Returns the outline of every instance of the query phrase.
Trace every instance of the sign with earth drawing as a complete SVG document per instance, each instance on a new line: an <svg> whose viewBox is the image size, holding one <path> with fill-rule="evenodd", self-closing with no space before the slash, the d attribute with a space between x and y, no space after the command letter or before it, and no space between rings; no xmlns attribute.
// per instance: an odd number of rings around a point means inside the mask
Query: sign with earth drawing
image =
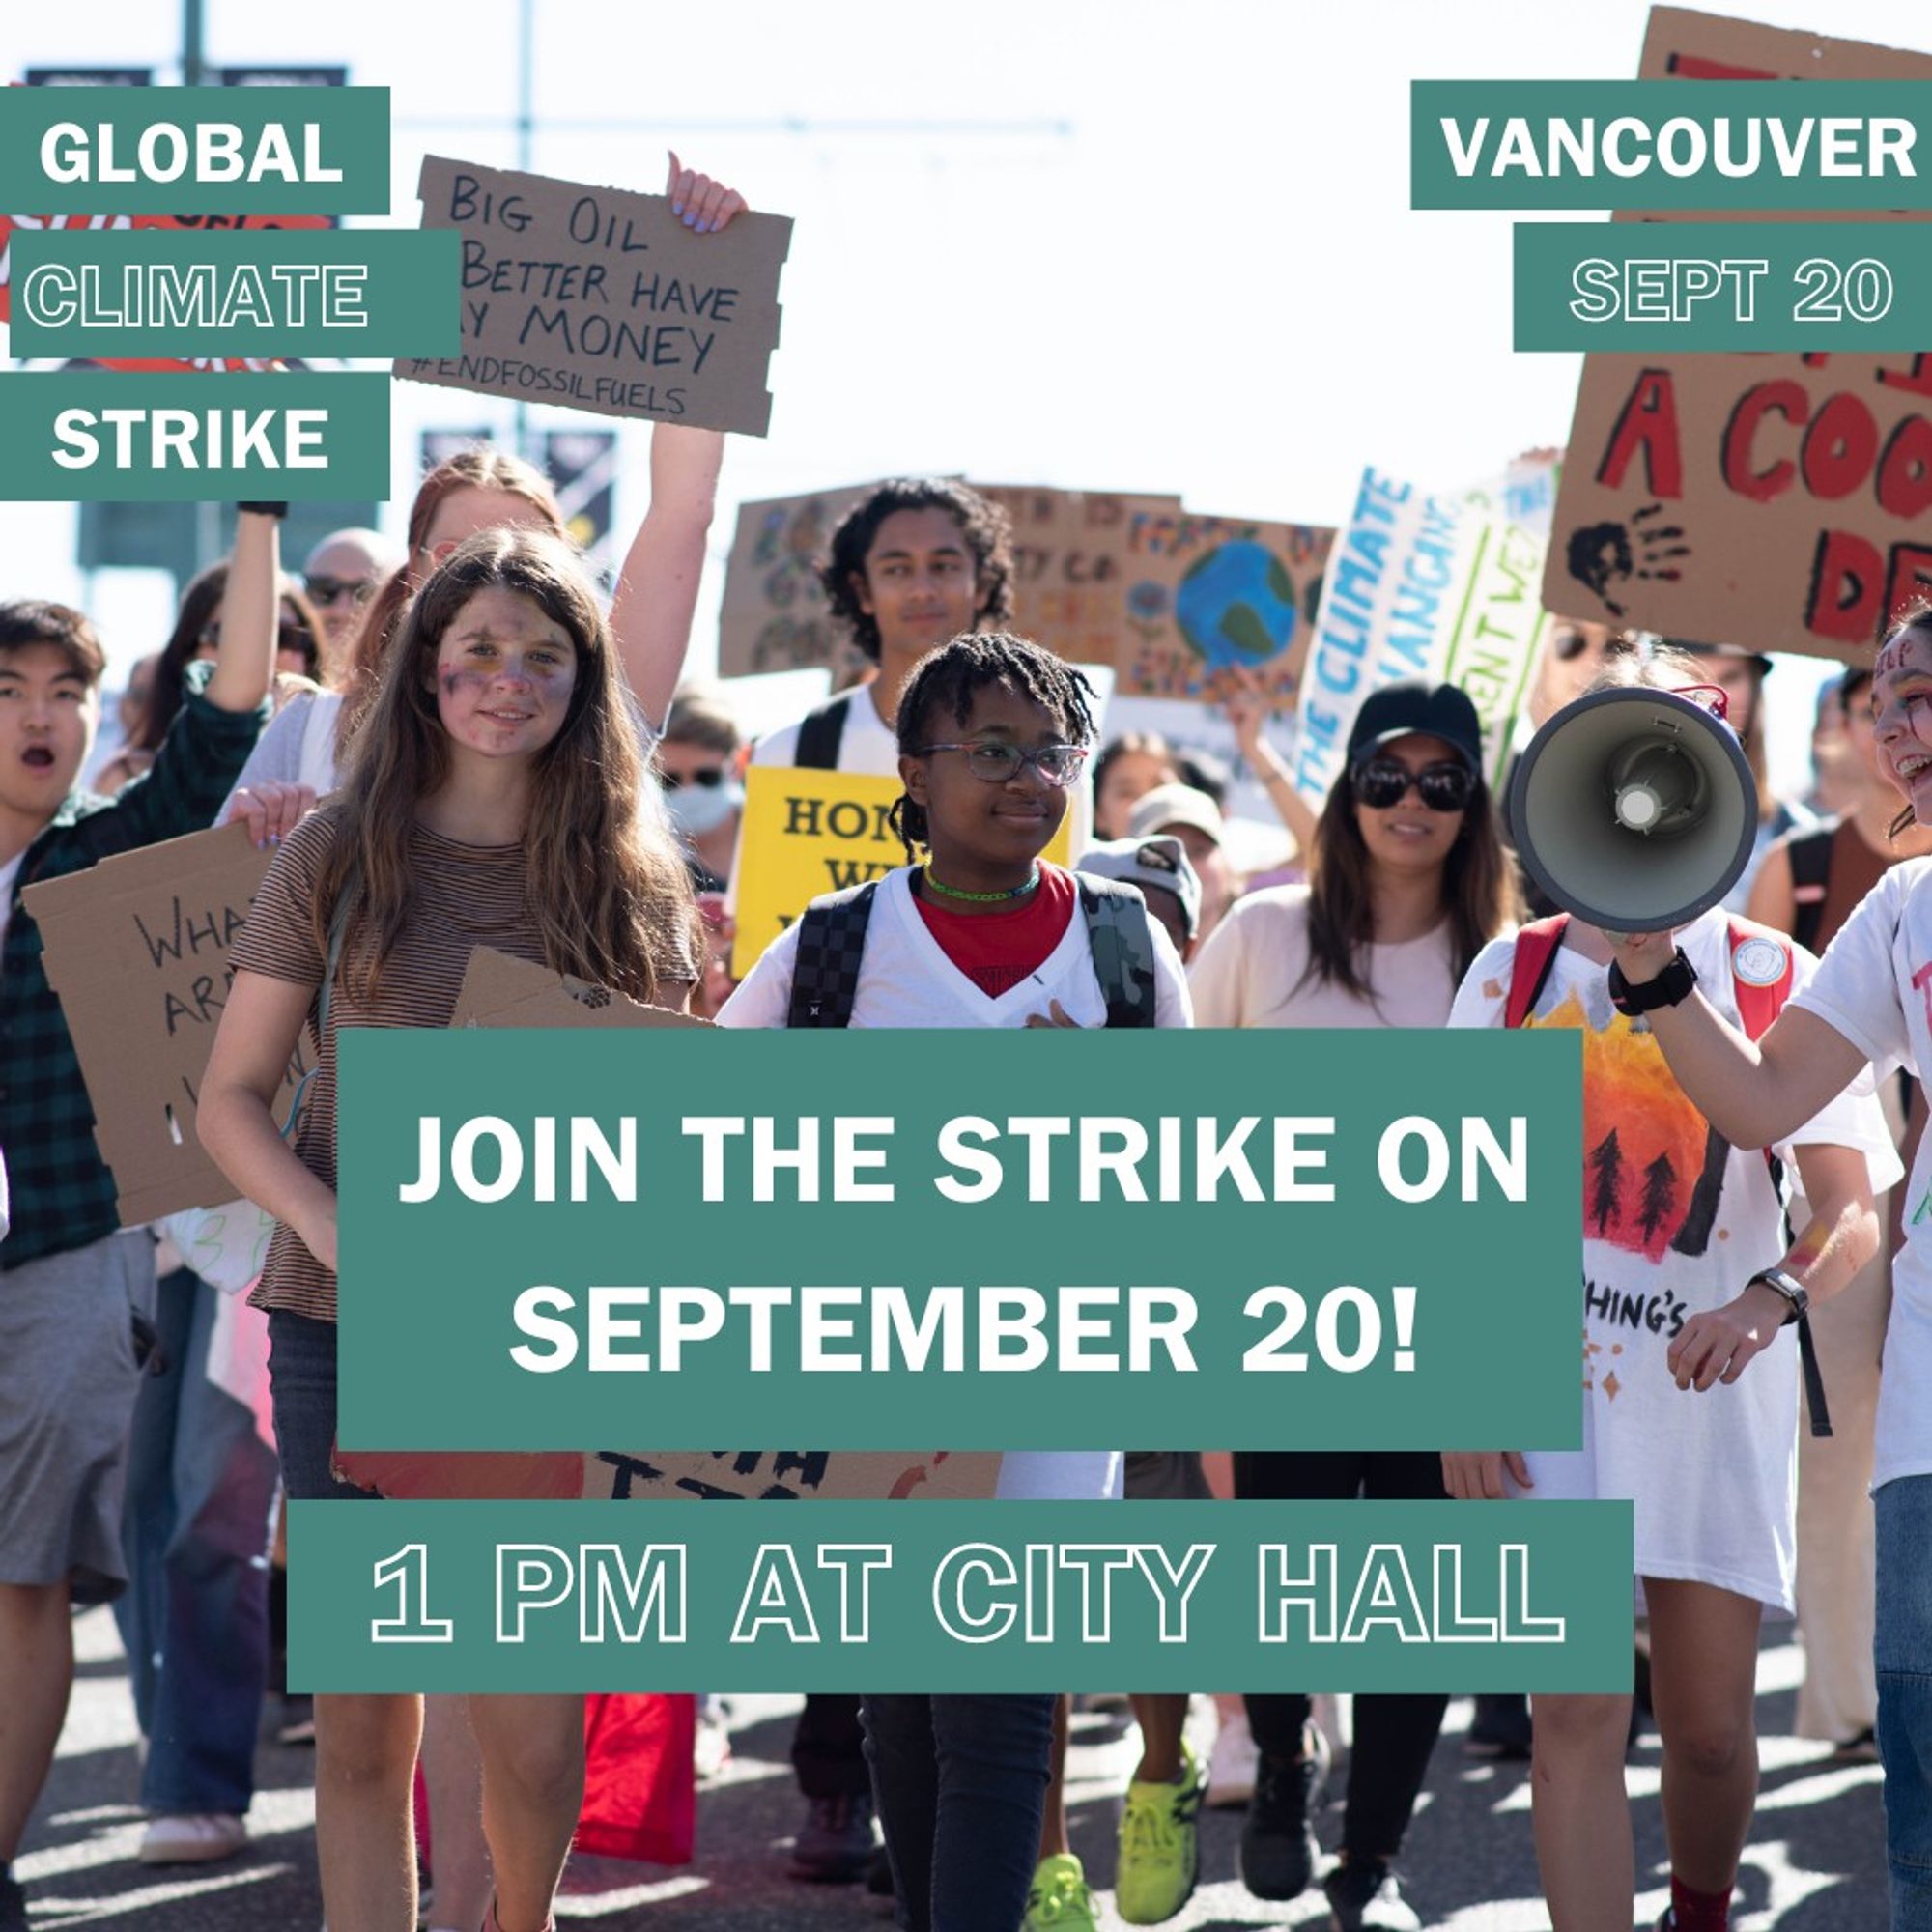
<svg viewBox="0 0 1932 1932"><path fill-rule="evenodd" d="M1174 506L1148 505L1129 518L1126 531L1125 631L1119 658L1119 696L1212 701L1217 675L1237 667L1256 672L1277 710L1291 710L1296 702L1334 532L1331 528L1201 515Z"/></svg>

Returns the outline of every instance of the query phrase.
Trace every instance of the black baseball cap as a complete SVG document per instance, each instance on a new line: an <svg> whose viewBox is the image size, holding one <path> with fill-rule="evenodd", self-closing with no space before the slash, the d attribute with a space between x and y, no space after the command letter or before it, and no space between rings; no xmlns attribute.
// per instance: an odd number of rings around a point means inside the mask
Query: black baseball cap
<svg viewBox="0 0 1932 1932"><path fill-rule="evenodd" d="M1450 744L1473 774L1481 775L1483 767L1481 724L1473 703L1462 687L1417 679L1387 684L1371 693L1359 708L1349 737L1348 759L1351 766L1390 741L1414 733L1428 733Z"/></svg>

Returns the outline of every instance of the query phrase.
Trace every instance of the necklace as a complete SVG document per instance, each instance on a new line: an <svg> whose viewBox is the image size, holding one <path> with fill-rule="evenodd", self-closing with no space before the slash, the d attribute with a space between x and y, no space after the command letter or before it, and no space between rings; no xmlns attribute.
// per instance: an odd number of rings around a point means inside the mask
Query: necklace
<svg viewBox="0 0 1932 1932"><path fill-rule="evenodd" d="M1040 874L1037 865L1034 866L1030 878L1023 884L1014 888L992 893L964 891L947 886L937 879L929 860L923 868L923 881L933 892L947 898L980 904L1005 902L1019 899L1034 892L1039 884Z"/></svg>

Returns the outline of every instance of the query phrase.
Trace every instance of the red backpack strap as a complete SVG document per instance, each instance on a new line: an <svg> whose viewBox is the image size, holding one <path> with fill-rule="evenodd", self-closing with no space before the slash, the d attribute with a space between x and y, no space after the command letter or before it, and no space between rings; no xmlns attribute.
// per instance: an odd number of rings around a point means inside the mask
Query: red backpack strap
<svg viewBox="0 0 1932 1932"><path fill-rule="evenodd" d="M1729 957L1739 1015L1747 1036L1755 1042L1767 1032L1784 1005L1792 989L1795 960L1791 942L1782 934L1740 918L1729 921Z"/></svg>
<svg viewBox="0 0 1932 1932"><path fill-rule="evenodd" d="M1748 921L1731 919L1728 933L1731 973L1740 1018L1748 1037L1755 1041L1768 1031L1791 992L1795 964L1793 943L1781 934ZM1833 1435L1822 1377L1807 1315L1798 1321L1798 1343L1812 1436L1825 1438ZM1775 1187L1782 1194L1781 1165L1769 1146L1763 1151Z"/></svg>
<svg viewBox="0 0 1932 1932"><path fill-rule="evenodd" d="M1569 915L1559 913L1520 927L1515 942L1510 984L1505 1009L1504 1024L1507 1029L1520 1028L1534 1008L1548 979L1569 920Z"/></svg>

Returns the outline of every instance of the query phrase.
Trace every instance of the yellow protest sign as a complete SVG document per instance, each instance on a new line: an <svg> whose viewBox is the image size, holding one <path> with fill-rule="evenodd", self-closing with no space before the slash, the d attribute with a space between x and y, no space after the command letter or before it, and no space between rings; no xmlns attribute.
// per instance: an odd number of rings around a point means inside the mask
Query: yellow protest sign
<svg viewBox="0 0 1932 1932"><path fill-rule="evenodd" d="M736 929L731 968L734 979L744 979L766 947L799 917L811 899L879 877L906 863L905 849L887 819L902 789L896 778L821 770L753 765L748 770L737 864ZM1071 864L1071 810L1042 856L1063 866Z"/></svg>

